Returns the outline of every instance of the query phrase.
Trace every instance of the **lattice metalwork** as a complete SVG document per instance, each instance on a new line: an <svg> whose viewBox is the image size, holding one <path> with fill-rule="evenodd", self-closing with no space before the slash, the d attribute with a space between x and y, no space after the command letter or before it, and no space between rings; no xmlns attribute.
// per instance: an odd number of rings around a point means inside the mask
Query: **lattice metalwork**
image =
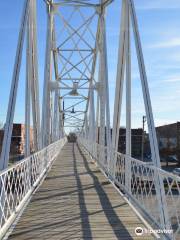
<svg viewBox="0 0 180 240"><path fill-rule="evenodd" d="M9 168L5 170L0 173L0 239L8 229L15 217L16 212L22 207L24 203L30 196L37 185L38 185L45 174L49 167L56 158L59 153L66 142L66 137L52 144L27 158L26 158Z"/></svg>
<svg viewBox="0 0 180 240"><path fill-rule="evenodd" d="M145 163L141 161L115 151L113 153L114 157L116 157L116 165L114 174L112 175L106 161L102 161L100 157L100 151L104 152L105 159L107 159L107 147L100 146L99 144L90 142L88 140L79 138L78 141L81 146L90 154L92 158L96 160L99 166L114 183L125 193L136 209L148 220L151 225L153 229L160 229L173 230L173 234L167 231L166 238L179 239L180 235L180 177L165 171L152 165L152 163ZM165 198L163 199L163 203L167 210L168 214L167 228L165 228L161 221L160 216L161 217L158 197L159 191L157 183L158 178L162 181L165 192ZM126 176L128 172L128 178L130 182L130 187L127 187L126 180ZM126 161L130 167L129 171L126 170ZM96 148L96 152L92 150Z"/></svg>
<svg viewBox="0 0 180 240"><path fill-rule="evenodd" d="M54 5L54 27L56 43L54 50L55 61L57 65L58 79L55 79L59 82L60 94L60 98L61 110L63 114L64 127L71 128L82 128L84 124L85 115L87 112L87 106L89 99L89 93L90 85L94 88L94 79L93 66L96 56L96 40L98 15L96 8L92 7L87 9L79 6L69 6L65 5L61 6Z"/></svg>

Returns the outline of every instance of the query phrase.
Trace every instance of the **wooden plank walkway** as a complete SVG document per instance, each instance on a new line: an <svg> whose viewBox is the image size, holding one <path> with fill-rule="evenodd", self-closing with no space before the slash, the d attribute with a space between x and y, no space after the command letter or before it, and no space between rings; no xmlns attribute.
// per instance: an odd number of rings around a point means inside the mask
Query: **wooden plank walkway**
<svg viewBox="0 0 180 240"><path fill-rule="evenodd" d="M93 163L87 160L88 158L84 152L83 152L76 143L67 143L64 147L59 156L53 165L45 180L33 196L30 202L24 211L19 221L9 238L15 240L24 240L49 239L53 240L88 239L108 240L123 239L129 240L134 239L155 239L151 236L136 236L134 229L139 226L144 227L144 226L133 211L121 196L117 192Z"/></svg>

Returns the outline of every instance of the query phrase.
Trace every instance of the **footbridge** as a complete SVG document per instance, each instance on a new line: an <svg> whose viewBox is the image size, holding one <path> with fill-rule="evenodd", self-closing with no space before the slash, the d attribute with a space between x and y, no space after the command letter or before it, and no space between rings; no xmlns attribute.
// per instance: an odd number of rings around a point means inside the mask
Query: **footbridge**
<svg viewBox="0 0 180 240"><path fill-rule="evenodd" d="M110 110L109 99L108 60L107 47L106 12L108 8L115 0L47 0L41 1L46 5L47 15L47 32L42 107L40 107L39 92L40 86L38 73L37 18L37 8L35 0L24 0L24 5L20 27L6 121L4 129L4 136L0 162L0 239L15 239L19 240L30 239L105 239L109 240L120 239L180 239L180 177L161 169L158 146L144 60L134 0L122 0L121 13L117 67L117 76L115 80L115 88L114 111ZM131 78L131 39L135 44L136 52L148 128L151 152L151 160L146 162L133 158L131 151L131 91L132 87ZM9 156L16 101L23 53L25 47L26 60L25 97L25 136L24 159L13 165L9 165ZM126 154L119 152L118 146L123 94L123 86L126 90ZM30 128L33 124L33 151L30 146ZM67 137L71 129L75 137L72 141ZM110 119L113 119L111 128Z"/></svg>

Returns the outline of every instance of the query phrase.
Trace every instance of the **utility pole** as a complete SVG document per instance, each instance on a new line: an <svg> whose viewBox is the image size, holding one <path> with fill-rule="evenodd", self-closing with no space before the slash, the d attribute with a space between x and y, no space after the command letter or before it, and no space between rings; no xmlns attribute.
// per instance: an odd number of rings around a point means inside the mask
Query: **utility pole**
<svg viewBox="0 0 180 240"><path fill-rule="evenodd" d="M141 151L141 159L143 162L144 158L144 139L145 135L144 137L144 132L146 120L146 116L143 116L142 123L143 123L142 134L142 138Z"/></svg>
<svg viewBox="0 0 180 240"><path fill-rule="evenodd" d="M177 151L177 155L179 166L180 164L180 122L177 122L177 149L176 153Z"/></svg>
<svg viewBox="0 0 180 240"><path fill-rule="evenodd" d="M64 99L63 101L63 128L64 126L65 115L64 111L65 107L64 109Z"/></svg>

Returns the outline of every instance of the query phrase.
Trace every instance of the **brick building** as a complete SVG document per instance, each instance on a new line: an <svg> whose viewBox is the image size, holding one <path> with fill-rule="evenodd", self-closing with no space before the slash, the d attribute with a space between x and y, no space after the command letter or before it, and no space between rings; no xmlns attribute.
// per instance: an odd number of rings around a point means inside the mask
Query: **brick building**
<svg viewBox="0 0 180 240"><path fill-rule="evenodd" d="M170 155L175 155L179 161L180 164L180 122L178 122L176 123L170 124L158 127L156 127L156 131L158 140L160 153L161 157L166 157Z"/></svg>
<svg viewBox="0 0 180 240"><path fill-rule="evenodd" d="M15 123L14 125L13 123L13 128L11 140L10 154L10 158L19 157L17 156L22 156L24 155L25 137L25 125L23 124ZM33 150L33 130L34 129L30 128L30 148L32 152ZM2 145L4 133L4 129L1 129L0 132L0 153L2 149Z"/></svg>
<svg viewBox="0 0 180 240"><path fill-rule="evenodd" d="M141 158L142 144L142 136L143 130L142 128L139 128L135 129L131 129L131 133L132 139L131 137L132 149L132 157L135 157L139 159ZM126 128L121 127L119 130L119 138L118 147L118 151L122 153L125 153L126 149ZM148 153L149 155L149 145L148 136L145 131L144 134L144 153ZM112 135L112 128L111 130L111 137ZM106 135L105 137L105 144L106 142ZM106 133L106 128L105 131ZM99 131L97 132L99 133ZM99 134L97 135L99 136ZM97 138L99 139L99 137Z"/></svg>
<svg viewBox="0 0 180 240"><path fill-rule="evenodd" d="M138 157L138 159L141 155L142 143L142 136L143 130L142 128L138 128L136 129L131 129L131 133L132 149L132 156L134 157ZM120 128L119 132L119 136L118 151L122 152L120 153L125 153L126 145L126 128Z"/></svg>

